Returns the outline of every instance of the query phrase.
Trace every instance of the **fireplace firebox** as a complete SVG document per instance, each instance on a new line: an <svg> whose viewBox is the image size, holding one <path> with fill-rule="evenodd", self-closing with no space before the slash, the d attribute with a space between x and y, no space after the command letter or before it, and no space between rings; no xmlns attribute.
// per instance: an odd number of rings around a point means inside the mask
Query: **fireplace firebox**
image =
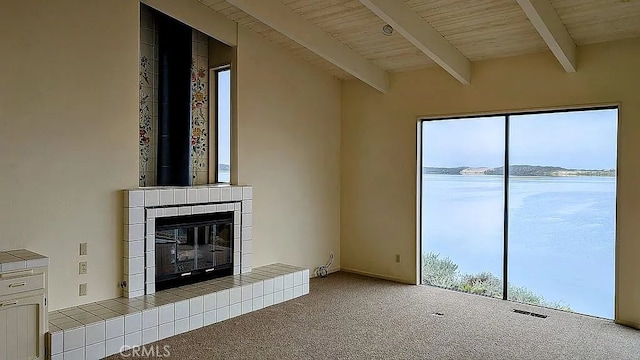
<svg viewBox="0 0 640 360"><path fill-rule="evenodd" d="M157 218L155 236L156 278L156 290L160 290L233 274L233 239L234 219L233 212L220 212L216 213Z"/></svg>

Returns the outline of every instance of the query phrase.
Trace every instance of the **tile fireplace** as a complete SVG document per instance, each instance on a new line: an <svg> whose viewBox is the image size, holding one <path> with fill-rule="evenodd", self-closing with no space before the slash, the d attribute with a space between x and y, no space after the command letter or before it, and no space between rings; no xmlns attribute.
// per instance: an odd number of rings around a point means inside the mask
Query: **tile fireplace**
<svg viewBox="0 0 640 360"><path fill-rule="evenodd" d="M212 184L186 187L153 187L124 190L125 207L124 212L124 276L122 284L124 297L134 297L154 293L159 289L186 284L219 276L234 275L251 272L252 243L252 186Z"/></svg>
<svg viewBox="0 0 640 360"><path fill-rule="evenodd" d="M53 360L72 358L98 359L118 353L122 350L148 344L309 294L309 270L284 264L272 264L252 269L252 187L233 185L203 185L190 187L165 187L139 188L124 191L124 260L123 297L86 304L49 313L49 331L46 335L47 352ZM234 274L157 292L164 276L184 277L211 272L223 268Z"/></svg>

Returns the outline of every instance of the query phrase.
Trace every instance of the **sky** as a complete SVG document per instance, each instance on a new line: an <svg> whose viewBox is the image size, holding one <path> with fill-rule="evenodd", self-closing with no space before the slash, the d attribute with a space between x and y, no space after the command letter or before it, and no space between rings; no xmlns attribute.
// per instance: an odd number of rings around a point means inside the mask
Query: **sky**
<svg viewBox="0 0 640 360"><path fill-rule="evenodd" d="M616 165L617 133L617 109L595 110L537 114L515 115L510 116L509 140L510 144L509 155L511 165L525 165L556 166L575 169L614 169ZM500 116L442 120L431 120L423 122L423 166L434 167L499 167L504 165L505 139L505 116Z"/></svg>
<svg viewBox="0 0 640 360"><path fill-rule="evenodd" d="M231 104L230 97L231 93L230 88L230 70L218 72L218 105L217 109L218 127L218 137L217 141L218 147L218 162L224 164L230 164L230 123L231 125L230 108Z"/></svg>

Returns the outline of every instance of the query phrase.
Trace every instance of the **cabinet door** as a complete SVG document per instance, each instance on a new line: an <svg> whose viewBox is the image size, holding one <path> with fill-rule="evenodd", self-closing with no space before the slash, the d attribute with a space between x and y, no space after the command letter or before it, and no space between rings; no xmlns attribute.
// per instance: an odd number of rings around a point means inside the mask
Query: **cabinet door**
<svg viewBox="0 0 640 360"><path fill-rule="evenodd" d="M20 298L0 301L0 360L26 360L42 358L43 356L42 352L41 319L40 313L43 308L43 296L34 296L27 298Z"/></svg>

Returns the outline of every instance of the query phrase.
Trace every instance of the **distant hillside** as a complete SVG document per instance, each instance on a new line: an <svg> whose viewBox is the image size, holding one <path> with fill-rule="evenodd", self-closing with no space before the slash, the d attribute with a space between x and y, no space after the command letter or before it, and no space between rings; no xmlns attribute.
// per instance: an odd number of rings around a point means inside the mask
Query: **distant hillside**
<svg viewBox="0 0 640 360"><path fill-rule="evenodd" d="M548 166L518 165L513 165L509 167L509 172L511 176L554 176L558 177L565 176L615 176L615 169L568 169L560 167ZM423 174L471 175L504 175L504 167L491 168L483 167L456 167L452 168L436 167L423 167Z"/></svg>
<svg viewBox="0 0 640 360"><path fill-rule="evenodd" d="M423 173L426 174L443 174L456 175L460 175L462 171L470 168L464 167L449 168L429 167L424 167L423 169Z"/></svg>

